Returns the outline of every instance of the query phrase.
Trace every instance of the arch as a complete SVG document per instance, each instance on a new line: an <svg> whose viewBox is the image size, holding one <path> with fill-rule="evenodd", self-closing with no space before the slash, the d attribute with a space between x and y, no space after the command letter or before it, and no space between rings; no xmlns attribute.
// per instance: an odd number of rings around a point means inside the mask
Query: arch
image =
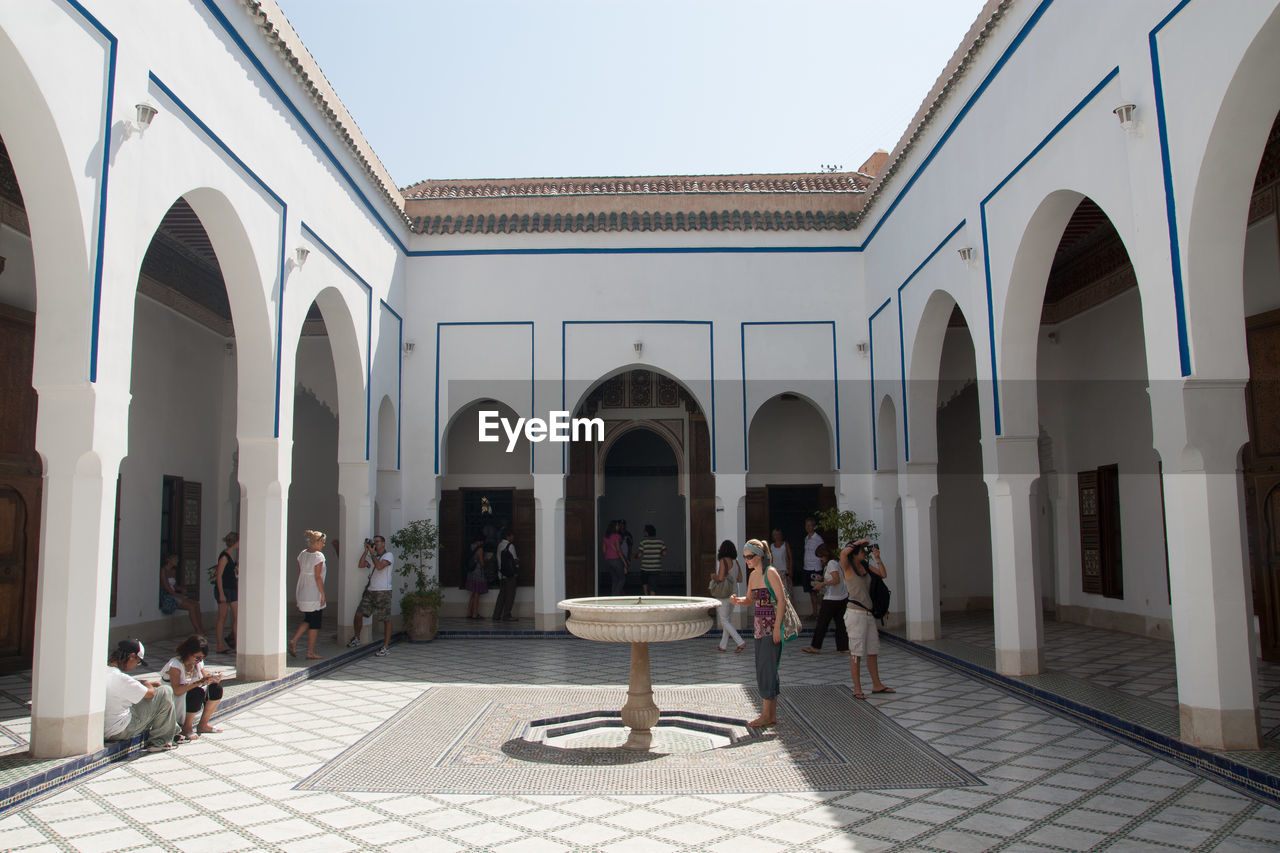
<svg viewBox="0 0 1280 853"><path fill-rule="evenodd" d="M781 462L782 467L791 470L795 473L807 473L828 474L836 469L833 425L820 405L808 395L798 392L787 390L774 395L763 402L751 413L747 424L748 458L749 464L753 457L752 450L761 439L756 427L765 423L773 409L783 402L797 401L804 403L806 408L821 426L823 434L822 439L825 450L823 454L823 469L818 471L804 470L803 466L808 455L804 452L787 454L787 461ZM802 452L806 445L805 441L801 440L796 442L790 442L788 446L800 445Z"/></svg>
<svg viewBox="0 0 1280 853"><path fill-rule="evenodd" d="M1249 372L1244 333L1243 261L1250 203L1259 163L1280 104L1280 7L1270 14L1243 54L1219 104L1195 178L1184 255L1184 281L1187 323L1193 370L1196 376L1219 379L1247 379Z"/></svg>
<svg viewBox="0 0 1280 853"><path fill-rule="evenodd" d="M1037 351L1041 315L1050 272L1056 252L1068 223L1084 195L1074 190L1058 190L1047 195L1036 208L1023 232L1014 256L999 336L999 380L1001 395L1002 435L1038 435L1039 425L1036 399Z"/></svg>
<svg viewBox="0 0 1280 853"><path fill-rule="evenodd" d="M899 469L899 459L897 435L897 414L893 396L887 393L882 396L878 407L877 422L877 442L875 466L878 472L893 472Z"/></svg>
<svg viewBox="0 0 1280 853"><path fill-rule="evenodd" d="M93 302L93 262L74 171L49 104L17 47L0 27L0 120L0 132L22 189L36 273L37 320L33 381L35 388L81 383L89 377Z"/></svg>
<svg viewBox="0 0 1280 853"><path fill-rule="evenodd" d="M369 422L368 401L365 393L367 374L352 309L342 291L336 286L325 286L315 296L314 301L319 309L325 324L337 382L339 434L338 455L341 462L367 461L369 454ZM294 342L294 352L301 341L301 324Z"/></svg>
<svg viewBox="0 0 1280 853"><path fill-rule="evenodd" d="M441 437L441 447L440 476L479 474L526 475L531 471L532 452L530 443L521 438L509 455L506 451L508 438L500 426L496 431L499 440L491 444L478 442L475 432L467 439L467 429L478 429L478 421L468 421L467 416L478 412L482 406L488 409L497 409L500 418L506 418L514 425L515 419L520 416L516 408L504 400L492 398L473 398L458 408L451 416L444 426ZM483 462L489 458L506 461L505 465L485 465L482 471L457 471L455 453L463 441L469 447L473 445L479 455L472 462Z"/></svg>
<svg viewBox="0 0 1280 853"><path fill-rule="evenodd" d="M378 407L377 436L377 467L379 471L398 470L400 466L399 453L399 439L398 414L390 395L383 395Z"/></svg>
<svg viewBox="0 0 1280 853"><path fill-rule="evenodd" d="M604 373L586 386L571 405L567 405L566 409L573 413L579 412L584 403L596 389L609 380L621 375L638 370L646 370L662 375L676 382L680 387L697 405L700 411L710 419L711 408L708 402L685 382L670 372L656 365L645 362L636 362L619 366Z"/></svg>
<svg viewBox="0 0 1280 853"><path fill-rule="evenodd" d="M907 366L907 386L903 417L904 459L915 462L937 463L937 425L933 414L936 410L943 348L950 319L955 311L959 310L972 334L973 326L955 296L946 290L938 289L930 294L920 315L912 343L910 362Z"/></svg>
<svg viewBox="0 0 1280 853"><path fill-rule="evenodd" d="M650 419L630 421L607 435L598 452L598 457L603 466L615 444L621 439L634 432L642 430L655 434L670 450L675 460L678 470L678 482L682 481L687 471L687 466L684 452L670 432ZM602 485L600 494L605 494ZM603 475L601 481L603 485Z"/></svg>

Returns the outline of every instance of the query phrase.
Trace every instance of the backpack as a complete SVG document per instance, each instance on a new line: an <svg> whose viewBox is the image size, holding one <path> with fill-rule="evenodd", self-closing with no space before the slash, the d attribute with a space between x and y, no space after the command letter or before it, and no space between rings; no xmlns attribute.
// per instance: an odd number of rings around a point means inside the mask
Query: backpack
<svg viewBox="0 0 1280 853"><path fill-rule="evenodd" d="M510 545L508 542L507 546L500 550L500 572L503 578L515 577L518 573L519 561L511 552Z"/></svg>
<svg viewBox="0 0 1280 853"><path fill-rule="evenodd" d="M891 593L883 578L873 572L869 572L869 596L872 604L871 613L874 619L879 620L883 625L883 620L889 609Z"/></svg>

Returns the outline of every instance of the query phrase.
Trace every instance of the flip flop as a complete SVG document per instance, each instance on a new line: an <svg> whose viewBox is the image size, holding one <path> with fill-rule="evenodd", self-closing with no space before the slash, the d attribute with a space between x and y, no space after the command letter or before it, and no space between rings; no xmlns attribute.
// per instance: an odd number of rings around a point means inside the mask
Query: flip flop
<svg viewBox="0 0 1280 853"><path fill-rule="evenodd" d="M810 646L811 647L805 647L801 650L805 653L815 655L820 654L820 650Z"/></svg>
<svg viewBox="0 0 1280 853"><path fill-rule="evenodd" d="M307 655L306 658L308 660L324 660L323 656L315 655Z"/></svg>
<svg viewBox="0 0 1280 853"><path fill-rule="evenodd" d="M296 648L292 645L289 645L287 649L289 657L296 658L297 654Z"/></svg>
<svg viewBox="0 0 1280 853"><path fill-rule="evenodd" d="M746 644L742 643L737 646L735 650L735 654L741 654Z"/></svg>
<svg viewBox="0 0 1280 853"><path fill-rule="evenodd" d="M717 646L716 651L723 653L727 651L727 649L726 648L722 648Z"/></svg>
<svg viewBox="0 0 1280 853"><path fill-rule="evenodd" d="M222 733L222 729L215 727L204 729L197 729L196 731L202 734L218 733Z"/></svg>
<svg viewBox="0 0 1280 853"><path fill-rule="evenodd" d="M863 693L859 692L853 694L856 699L862 700L866 700L867 696Z"/></svg>
<svg viewBox="0 0 1280 853"><path fill-rule="evenodd" d="M873 689L873 694L892 694L897 692L892 688L888 687L884 687L880 689Z"/></svg>

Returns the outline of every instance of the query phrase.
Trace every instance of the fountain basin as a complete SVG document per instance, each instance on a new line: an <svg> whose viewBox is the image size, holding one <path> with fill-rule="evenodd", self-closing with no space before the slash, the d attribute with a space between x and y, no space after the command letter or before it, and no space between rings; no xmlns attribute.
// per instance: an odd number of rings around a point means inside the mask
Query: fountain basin
<svg viewBox="0 0 1280 853"><path fill-rule="evenodd" d="M583 639L606 642L643 643L678 641L702 635L714 626L719 600L707 597L611 596L569 599L559 602L558 607L566 612L566 630Z"/></svg>

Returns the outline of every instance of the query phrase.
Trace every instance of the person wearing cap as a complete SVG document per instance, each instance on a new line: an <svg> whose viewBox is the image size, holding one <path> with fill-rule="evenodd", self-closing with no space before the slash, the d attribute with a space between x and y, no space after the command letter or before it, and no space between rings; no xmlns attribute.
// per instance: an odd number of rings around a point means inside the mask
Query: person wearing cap
<svg viewBox="0 0 1280 853"><path fill-rule="evenodd" d="M160 752L174 749L174 737L178 733L177 714L172 689L158 681L142 681L125 674L145 664L143 643L136 639L126 639L119 642L109 655L104 716L104 740L109 741L126 740L142 732L148 732L146 752Z"/></svg>

